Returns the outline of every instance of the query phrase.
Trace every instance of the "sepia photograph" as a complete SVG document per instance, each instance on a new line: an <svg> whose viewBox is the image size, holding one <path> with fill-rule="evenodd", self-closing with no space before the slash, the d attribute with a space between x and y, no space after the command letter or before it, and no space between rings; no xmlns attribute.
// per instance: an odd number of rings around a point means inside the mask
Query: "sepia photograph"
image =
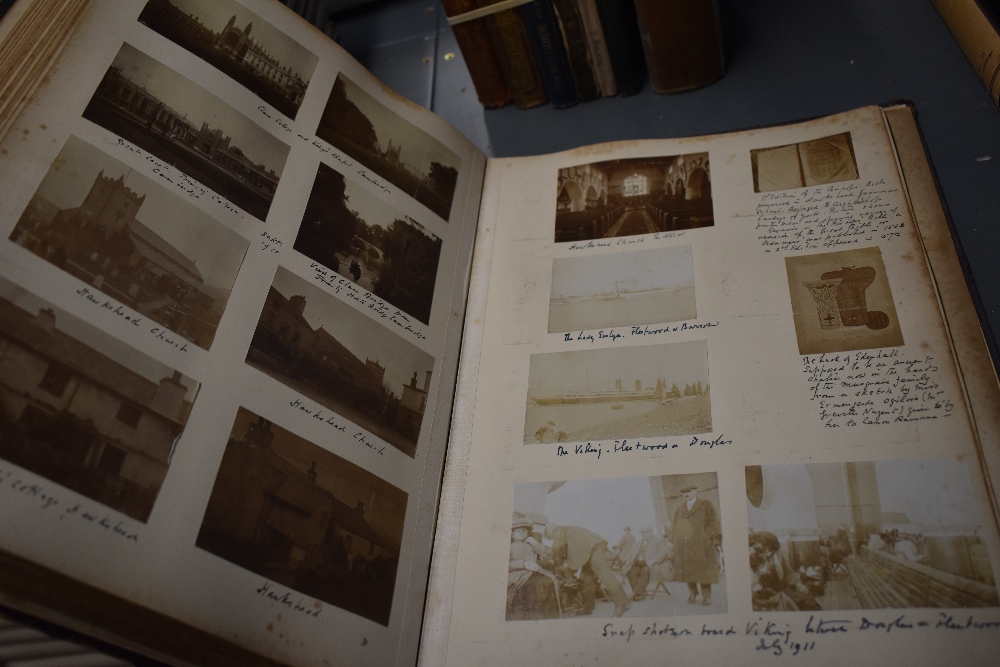
<svg viewBox="0 0 1000 667"><path fill-rule="evenodd" d="M442 241L419 223L388 205L328 166L320 164L294 245L294 249L355 283L425 324L429 323Z"/></svg>
<svg viewBox="0 0 1000 667"><path fill-rule="evenodd" d="M211 346L248 247L248 241L156 183L76 137L70 136L12 231L10 240L78 279L206 350Z"/></svg>
<svg viewBox="0 0 1000 667"><path fill-rule="evenodd" d="M353 158L425 206L445 221L449 218L461 163L460 158L446 146L423 130L402 118L364 91L341 72L337 78L330 98L324 110L316 135Z"/></svg>
<svg viewBox="0 0 1000 667"><path fill-rule="evenodd" d="M262 221L266 219L290 148L218 98L162 64L126 43L122 46L83 113L84 117L169 164Z"/></svg>
<svg viewBox="0 0 1000 667"><path fill-rule="evenodd" d="M713 226L714 217L708 152L684 155L626 159L598 162L560 169L558 175L554 241L558 243L674 231Z"/></svg>
<svg viewBox="0 0 1000 667"><path fill-rule="evenodd" d="M696 434L712 432L707 341L701 340L667 344L532 354L530 360L524 439L524 444L547 443Z"/></svg>
<svg viewBox="0 0 1000 667"><path fill-rule="evenodd" d="M170 465L174 448L184 429L200 385L197 381L155 360L0 277L0 457L5 460L143 523L147 521Z"/></svg>
<svg viewBox="0 0 1000 667"><path fill-rule="evenodd" d="M794 323L800 354L813 354L898 346L904 343L880 250L877 246L842 251L785 258Z"/></svg>
<svg viewBox="0 0 1000 667"><path fill-rule="evenodd" d="M408 494L364 469L280 427L241 406L238 410L195 545L225 560L284 586L386 626L390 621Z"/></svg>
<svg viewBox="0 0 1000 667"><path fill-rule="evenodd" d="M717 474L711 472L659 476L520 483L515 485L505 614L508 621L581 617L602 618L631 618L714 614L728 611Z"/></svg>
<svg viewBox="0 0 1000 667"><path fill-rule="evenodd" d="M301 104L310 79L318 61L316 56L255 14L233 0L150 0L139 15L138 21L216 68L288 117L294 119Z"/></svg>
<svg viewBox="0 0 1000 667"><path fill-rule="evenodd" d="M696 307L692 248L688 245L649 250L580 257L558 258L553 261L553 268L548 327L549 332L583 330L611 326L623 326L682 321L696 318Z"/></svg>
<svg viewBox="0 0 1000 667"><path fill-rule="evenodd" d="M959 458L756 466L746 467L752 604L755 611L996 607L1000 604L983 531L994 529L982 523L969 468Z"/></svg>
<svg viewBox="0 0 1000 667"><path fill-rule="evenodd" d="M818 139L782 146L750 150L754 192L760 193L778 191L854 180L860 178L850 132L846 132Z"/></svg>
<svg viewBox="0 0 1000 667"><path fill-rule="evenodd" d="M414 345L325 291L279 266L276 272L246 358L246 363L365 429L410 457L415 456L430 388L434 359Z"/></svg>

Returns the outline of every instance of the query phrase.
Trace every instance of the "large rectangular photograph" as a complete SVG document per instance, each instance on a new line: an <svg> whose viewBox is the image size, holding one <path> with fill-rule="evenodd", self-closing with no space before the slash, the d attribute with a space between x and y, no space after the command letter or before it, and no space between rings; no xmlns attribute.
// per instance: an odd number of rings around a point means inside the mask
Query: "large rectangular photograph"
<svg viewBox="0 0 1000 667"><path fill-rule="evenodd" d="M83 114L85 118L143 149L186 174L260 220L266 220L290 148L218 98L162 64L126 43L122 47L103 78Z"/></svg>
<svg viewBox="0 0 1000 667"><path fill-rule="evenodd" d="M276 272L246 358L247 363L358 425L410 457L414 457L427 404L434 362L433 357L328 293L279 266Z"/></svg>
<svg viewBox="0 0 1000 667"><path fill-rule="evenodd" d="M390 621L408 494L368 471L276 425L243 407L238 410L196 542L198 547L275 582L386 626Z"/></svg>
<svg viewBox="0 0 1000 667"><path fill-rule="evenodd" d="M701 340L677 343L535 354L531 355L524 435L524 444L585 441L637 437L652 437L708 433L712 430L707 341Z"/></svg>
<svg viewBox="0 0 1000 667"><path fill-rule="evenodd" d="M460 158L442 143L418 127L400 117L340 73L337 79L316 133L320 138L341 150L425 206L445 221L449 218L461 163Z"/></svg>
<svg viewBox="0 0 1000 667"><path fill-rule="evenodd" d="M294 245L295 250L347 278L425 324L429 322L442 244L442 240L411 218L396 210L326 165L320 164Z"/></svg>
<svg viewBox="0 0 1000 667"><path fill-rule="evenodd" d="M138 18L141 23L215 67L285 115L294 119L301 104L310 79L318 61L316 56L252 12L232 0L149 0Z"/></svg>
<svg viewBox="0 0 1000 667"><path fill-rule="evenodd" d="M556 193L555 242L581 241L706 227L715 225L711 189L711 174L708 152L682 155L604 161L559 169Z"/></svg>
<svg viewBox="0 0 1000 667"><path fill-rule="evenodd" d="M71 135L12 231L10 240L114 299L126 305L204 349L210 348L249 244L247 240L151 180Z"/></svg>
<svg viewBox="0 0 1000 667"><path fill-rule="evenodd" d="M134 519L147 521L170 465L175 446L183 431L200 385L197 381L155 360L0 277L0 457Z"/></svg>
<svg viewBox="0 0 1000 667"><path fill-rule="evenodd" d="M633 618L714 614L728 611L717 474L710 472L659 476L520 483L515 485L505 614L508 621L582 617L601 618Z"/></svg>
<svg viewBox="0 0 1000 667"><path fill-rule="evenodd" d="M962 608L998 606L998 594L984 533L994 527L983 523L973 489L975 485L966 463L953 459L871 461L758 466L746 467L752 604L755 611L911 608Z"/></svg>

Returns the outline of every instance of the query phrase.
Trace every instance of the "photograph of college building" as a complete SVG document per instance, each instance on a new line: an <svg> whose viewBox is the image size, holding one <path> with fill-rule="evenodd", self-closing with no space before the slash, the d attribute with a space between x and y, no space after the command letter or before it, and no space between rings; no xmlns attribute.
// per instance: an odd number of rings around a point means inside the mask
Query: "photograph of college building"
<svg viewBox="0 0 1000 667"><path fill-rule="evenodd" d="M953 459L848 462L746 467L753 608L757 610L814 610L931 607L994 607L1000 605L983 531L988 529L981 522L971 475L966 464Z"/></svg>
<svg viewBox="0 0 1000 667"><path fill-rule="evenodd" d="M711 192L711 175L708 152L684 155L604 161L560 169L558 175L555 242L577 241L706 227L715 225Z"/></svg>
<svg viewBox="0 0 1000 667"><path fill-rule="evenodd" d="M183 430L199 387L198 383L6 281L0 279L0 457L139 521L146 522L167 472L175 445Z"/></svg>
<svg viewBox="0 0 1000 667"><path fill-rule="evenodd" d="M408 494L360 467L300 437L241 407L237 414L196 542L196 546L275 582L384 625L389 624Z"/></svg>
<svg viewBox="0 0 1000 667"><path fill-rule="evenodd" d="M289 147L234 110L221 100L165 66L127 44L123 45L83 113L84 117L143 149L186 174L260 220L265 220L289 152Z"/></svg>
<svg viewBox="0 0 1000 667"><path fill-rule="evenodd" d="M318 60L316 56L241 5L231 0L150 0L138 17L140 22L217 68L287 116L294 120Z"/></svg>
<svg viewBox="0 0 1000 667"><path fill-rule="evenodd" d="M427 404L434 361L431 356L333 296L279 266L270 289L246 359L247 363L367 430L410 457L414 457Z"/></svg>

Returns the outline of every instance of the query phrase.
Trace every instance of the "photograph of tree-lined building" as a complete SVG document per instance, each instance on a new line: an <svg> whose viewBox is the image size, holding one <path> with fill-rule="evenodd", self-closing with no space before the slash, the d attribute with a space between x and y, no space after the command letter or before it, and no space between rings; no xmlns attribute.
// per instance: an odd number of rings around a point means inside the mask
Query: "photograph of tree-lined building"
<svg viewBox="0 0 1000 667"><path fill-rule="evenodd" d="M0 457L132 518L146 522L168 470L176 443L183 431L200 383L153 359L6 280L0 278Z"/></svg>
<svg viewBox="0 0 1000 667"><path fill-rule="evenodd" d="M410 457L414 457L427 404L434 362L433 357L325 291L279 266L274 277L246 359L247 363L367 430Z"/></svg>
<svg viewBox="0 0 1000 667"><path fill-rule="evenodd" d="M238 410L196 542L196 546L275 582L381 624L389 625L408 497L406 493L373 474L242 407Z"/></svg>
<svg viewBox="0 0 1000 667"><path fill-rule="evenodd" d="M701 340L666 344L532 354L530 360L524 439L524 444L584 441L638 437L652 437L707 433L712 431L707 341Z"/></svg>
<svg viewBox="0 0 1000 667"><path fill-rule="evenodd" d="M83 113L84 117L148 152L191 177L260 220L266 220L290 148L218 98L172 70L126 43L122 46Z"/></svg>
<svg viewBox="0 0 1000 667"><path fill-rule="evenodd" d="M149 0L137 19L143 24L217 68L287 116L294 120L319 58L255 14L233 0Z"/></svg>
<svg viewBox="0 0 1000 667"><path fill-rule="evenodd" d="M751 580L753 609L763 611L905 608L996 607L1000 604L983 530L993 530L982 523L969 466L954 458L942 459L873 461L757 466L746 467Z"/></svg>
<svg viewBox="0 0 1000 667"><path fill-rule="evenodd" d="M248 246L248 241L157 184L76 137L70 136L12 231L10 240L206 350L210 348Z"/></svg>
<svg viewBox="0 0 1000 667"><path fill-rule="evenodd" d="M699 228L715 225L711 191L711 174L708 152L684 155L626 159L598 162L560 169L556 194L555 242L567 242Z"/></svg>
<svg viewBox="0 0 1000 667"><path fill-rule="evenodd" d="M343 151L415 199L447 222L449 217L461 162L460 158L442 143L411 123L401 118L340 73L337 78L316 133L320 138Z"/></svg>
<svg viewBox="0 0 1000 667"><path fill-rule="evenodd" d="M693 254L690 245L639 251L554 259L548 322L548 332L594 329L606 326L622 326L680 321L696 318Z"/></svg>

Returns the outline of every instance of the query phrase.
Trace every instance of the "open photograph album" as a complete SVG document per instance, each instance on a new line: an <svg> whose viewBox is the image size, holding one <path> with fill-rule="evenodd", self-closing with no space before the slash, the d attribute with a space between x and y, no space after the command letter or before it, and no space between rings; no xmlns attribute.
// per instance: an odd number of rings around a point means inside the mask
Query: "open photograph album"
<svg viewBox="0 0 1000 667"><path fill-rule="evenodd" d="M710 136L604 144L536 157L489 159L442 119L389 91L327 37L272 0L20 0L0 25L0 521L0 605L170 664L260 665L774 663L780 656L870 664L986 663L999 649L1000 387L911 107L873 106L799 123Z"/></svg>

